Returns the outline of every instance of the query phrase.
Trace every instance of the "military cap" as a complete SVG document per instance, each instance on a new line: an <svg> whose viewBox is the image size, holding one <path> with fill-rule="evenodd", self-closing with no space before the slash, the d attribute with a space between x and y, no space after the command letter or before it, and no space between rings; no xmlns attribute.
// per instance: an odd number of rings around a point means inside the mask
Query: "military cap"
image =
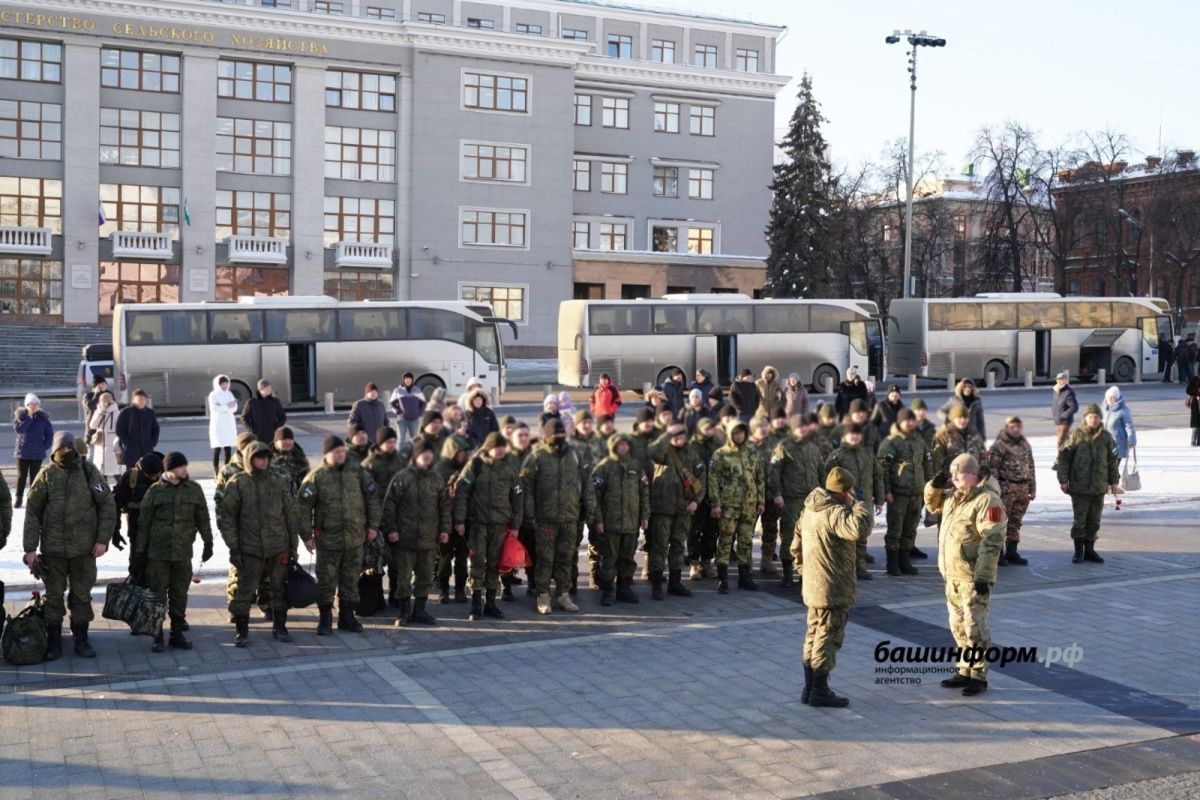
<svg viewBox="0 0 1200 800"><path fill-rule="evenodd" d="M825 489L832 492L841 493L849 491L853 489L855 485L855 480L853 474L847 470L841 467L835 467L829 471L825 481Z"/></svg>
<svg viewBox="0 0 1200 800"><path fill-rule="evenodd" d="M953 403L947 414L949 420L953 420L959 418L965 418L969 417L969 412L965 405L958 403Z"/></svg>
<svg viewBox="0 0 1200 800"><path fill-rule="evenodd" d="M919 398L913 398L910 403L909 408L914 411L919 409L923 409L927 410L928 408L927 404L923 399L918 397Z"/></svg>
<svg viewBox="0 0 1200 800"><path fill-rule="evenodd" d="M978 475L980 467L978 460L969 454L963 453L958 456L951 462L950 469L951 472L960 472L968 474Z"/></svg>
<svg viewBox="0 0 1200 800"><path fill-rule="evenodd" d="M1083 416L1085 417L1092 414L1103 416L1099 405L1092 403L1086 406L1083 411Z"/></svg>

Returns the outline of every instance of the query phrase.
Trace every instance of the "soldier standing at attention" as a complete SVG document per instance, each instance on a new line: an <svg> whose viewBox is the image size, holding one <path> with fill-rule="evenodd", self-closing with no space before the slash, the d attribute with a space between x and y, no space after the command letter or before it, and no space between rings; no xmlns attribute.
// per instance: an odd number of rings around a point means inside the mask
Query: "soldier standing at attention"
<svg viewBox="0 0 1200 800"><path fill-rule="evenodd" d="M668 594L680 596L691 596L691 591L682 586L681 579L692 518L704 494L704 475L707 462L698 448L689 442L686 427L683 423L675 423L650 446L649 454L655 466L650 489L650 499L652 519L649 560L653 600L663 600L663 568L668 570Z"/></svg>
<svg viewBox="0 0 1200 800"><path fill-rule="evenodd" d="M617 602L638 603L638 597L632 590L639 527L646 529L650 512L648 482L639 463L631 457L631 437L626 434L614 434L608 441L608 456L596 466L585 488L586 496L585 506L589 511L589 538L601 552L600 580L602 605L611 606L614 599L613 585L616 580L616 598Z"/></svg>
<svg viewBox="0 0 1200 800"><path fill-rule="evenodd" d="M593 469L607 454L606 440L594 431L595 423L593 415L588 410L580 410L574 414L574 430L571 435L570 444L580 462L581 481L585 482L589 480ZM597 552L589 543L588 552L592 588L599 588L598 574L599 557ZM585 521L589 516L585 508L581 508L576 528L576 552L583 543ZM572 560L572 596L576 595L578 582L578 558Z"/></svg>
<svg viewBox="0 0 1200 800"><path fill-rule="evenodd" d="M1028 561L1018 553L1021 524L1029 505L1036 498L1036 482L1035 469L1031 446L1023 434L1022 419L1011 415L1006 421L1005 428L993 443L988 453L988 465L998 480L1007 517L1005 550L1000 554L999 565L1027 565Z"/></svg>
<svg viewBox="0 0 1200 800"><path fill-rule="evenodd" d="M991 587L995 580L998 556L1002 546L1005 526L1005 515L995 479L980 483L978 459L965 453L955 457L948 471L955 491L946 498L947 481L945 473L940 473L926 486L924 494L927 508L932 512L941 514L938 566L944 579L950 628L956 644L965 654L969 648L973 654L959 659L956 676L942 681L944 688L961 688L964 696L973 696L987 690L987 664L982 655L991 643L987 620Z"/></svg>
<svg viewBox="0 0 1200 800"><path fill-rule="evenodd" d="M689 578L694 581L713 577L716 571L711 561L715 553L717 534L717 521L713 519L710 513L710 495L706 488L706 494L701 498L692 520L687 547L687 558L690 564ZM704 418L697 421L696 431L692 436L689 443L694 448L704 462L706 471L713 455L721 443L717 435L718 429L712 419Z"/></svg>
<svg viewBox="0 0 1200 800"><path fill-rule="evenodd" d="M383 503L382 522L390 552L389 572L395 571L398 595L396 627L402 627L408 622L432 625L437 621L425 608L433 581L433 563L435 547L439 543L448 544L451 525L450 496L446 483L432 468L435 456L430 444L418 436L412 442L412 463L397 473L388 485Z"/></svg>
<svg viewBox="0 0 1200 800"><path fill-rule="evenodd" d="M181 452L170 452L164 458L164 469L158 482L150 487L141 503L140 534L135 543L135 571L144 575L146 587L167 601L171 626L169 641L171 648L192 649L192 644L184 635L183 623L186 617L187 599L192 577L193 543L198 532L203 543L202 562L210 560L213 554L213 538L206 498L199 484L188 478L187 459ZM154 640L152 649L155 653L165 650L161 628Z"/></svg>
<svg viewBox="0 0 1200 800"><path fill-rule="evenodd" d="M570 595L572 580L571 559L577 560L576 531L582 500L582 481L579 458L566 441L566 428L561 418L551 417L542 426L542 437L526 458L520 472L525 505L524 516L533 522L537 555L534 584L537 612L544 615L551 613L550 585L552 578L555 585L557 603L563 611L579 612Z"/></svg>
<svg viewBox="0 0 1200 800"><path fill-rule="evenodd" d="M272 446L272 468L278 471L281 476L286 477L293 494L298 492L300 484L310 468L307 457L300 445L296 443L292 429L286 426L281 426L275 430Z"/></svg>
<svg viewBox="0 0 1200 800"><path fill-rule="evenodd" d="M863 443L865 429L853 424L845 428L840 447L826 459L822 470L827 473L835 467L842 467L854 476L856 490L868 507L873 507L875 515L881 513L884 496L883 469L875 451L868 450ZM858 557L857 578L870 581L873 577L866 567L868 560L866 537L857 542ZM875 429L868 426L869 431Z"/></svg>
<svg viewBox="0 0 1200 800"><path fill-rule="evenodd" d="M1074 544L1073 563L1089 562L1104 563L1104 559L1094 550L1103 508L1104 495L1109 492L1116 494L1118 490L1119 472L1119 453L1114 439L1104 427L1100 407L1093 403L1085 407L1083 422L1070 436L1058 454L1057 473L1061 490L1071 496L1074 518L1071 533Z"/></svg>
<svg viewBox="0 0 1200 800"><path fill-rule="evenodd" d="M915 432L923 438L926 442L927 447L931 453L934 445L934 439L937 429L935 425L928 420L928 407L925 401L921 398L914 398L910 404L910 408L913 412L916 419Z"/></svg>
<svg viewBox="0 0 1200 800"><path fill-rule="evenodd" d="M878 455L882 465L885 499L887 503L887 531L885 537L888 576L916 575L918 571L911 563L911 551L915 546L918 522L921 516L924 485L926 481L926 470L931 460L931 456L922 437L915 433L916 418L908 408L900 408L890 434L880 446Z"/></svg>
<svg viewBox="0 0 1200 800"><path fill-rule="evenodd" d="M469 553L466 538L453 530L447 541L438 545L436 566L437 580L440 591L439 602L444 605L451 602L450 581L452 573L454 580L453 602L467 603L465 591L468 572L467 562ZM440 457L431 468L447 488L452 502L458 477L467 461L469 444L465 438L453 435L446 438L441 447Z"/></svg>
<svg viewBox="0 0 1200 800"><path fill-rule="evenodd" d="M780 585L785 588L793 585L794 566L803 564L802 546L797 535L803 505L810 492L821 484L823 458L817 440L820 435L816 430L818 424L816 414L808 413L801 418L789 437L777 445L773 451L767 474L767 495L780 512L781 518L780 532L783 576Z"/></svg>
<svg viewBox="0 0 1200 800"><path fill-rule="evenodd" d="M807 625L803 651L805 683L800 702L816 707L846 707L850 700L835 694L828 684L828 676L835 666L836 654L843 642L849 610L856 600L857 543L869 535L872 523L871 510L866 502L856 499L853 474L842 468L836 467L829 471L823 487L814 488L804 502L800 539L803 543L803 599L807 609Z"/></svg>
<svg viewBox="0 0 1200 800"><path fill-rule="evenodd" d="M229 483L238 475L246 471L245 450L254 450L258 441L252 432L243 432L236 438L234 452L229 462L225 464L214 478L214 508L219 510ZM264 573L255 593L250 595L252 605L257 601L258 607L266 619L273 619L273 613L269 603L270 595L269 574ZM228 570L226 592L227 605L232 603L237 593L239 580L237 568L231 560ZM230 619L235 625L236 620Z"/></svg>
<svg viewBox="0 0 1200 800"><path fill-rule="evenodd" d="M732 546L736 543L738 563L738 588L754 591L759 589L751 574L751 558L754 524L763 509L765 490L765 481L761 462L757 454L747 443L749 428L746 423L735 420L728 428L728 440L714 455L709 466L710 514L719 521L719 533L715 560L720 594L728 594L728 566Z"/></svg>
<svg viewBox="0 0 1200 800"><path fill-rule="evenodd" d="M518 533L524 513L524 500L517 459L508 455L507 443L496 431L487 435L478 454L471 459L463 470L456 485L454 503L454 520L456 533L467 536L470 553L469 581L472 595L468 620L477 621L486 615L500 620L504 615L496 604L496 593L500 586L499 558L504 538ZM481 599L486 588L486 605Z"/></svg>
<svg viewBox="0 0 1200 800"><path fill-rule="evenodd" d="M348 461L346 445L338 436L330 435L324 438L322 463L304 478L298 497L302 518L302 527L312 529L305 543L308 550L317 554L318 607L320 616L317 634L324 635L332 634L332 609L335 593L338 599L338 629L361 633L362 625L355 617L358 600L358 580L361 569L363 542L376 539L381 516L379 490L369 474Z"/></svg>

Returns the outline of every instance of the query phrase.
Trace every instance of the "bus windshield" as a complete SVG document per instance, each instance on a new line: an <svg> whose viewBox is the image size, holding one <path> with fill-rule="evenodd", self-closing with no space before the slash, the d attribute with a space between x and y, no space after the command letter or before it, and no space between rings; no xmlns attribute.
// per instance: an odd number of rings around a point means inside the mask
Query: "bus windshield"
<svg viewBox="0 0 1200 800"><path fill-rule="evenodd" d="M499 344L495 324L474 322L474 348L478 356L490 364L500 364Z"/></svg>

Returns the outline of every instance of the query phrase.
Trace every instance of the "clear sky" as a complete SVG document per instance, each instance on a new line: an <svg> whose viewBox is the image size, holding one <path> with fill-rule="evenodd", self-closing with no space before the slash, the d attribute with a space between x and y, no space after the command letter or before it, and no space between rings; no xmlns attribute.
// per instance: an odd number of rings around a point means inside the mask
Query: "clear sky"
<svg viewBox="0 0 1200 800"><path fill-rule="evenodd" d="M1136 3L1107 0L1010 0L984 3L971 0L921 0L917 2L870 0L700 0L708 11L786 26L789 30L780 45L778 72L795 76L809 71L826 118L825 133L836 162L875 158L888 141L907 136L909 97L904 44L886 45L883 38L894 29L924 30L948 40L945 48L921 48L918 57L917 125L915 139L919 151L942 151L949 166L963 164L979 127L1013 118L1027 123L1047 145L1085 129L1115 128L1130 134L1140 154L1158 151L1160 121L1164 148L1200 149L1200 4L1192 0L1142 0ZM794 106L794 82L777 97L777 125L784 126Z"/></svg>

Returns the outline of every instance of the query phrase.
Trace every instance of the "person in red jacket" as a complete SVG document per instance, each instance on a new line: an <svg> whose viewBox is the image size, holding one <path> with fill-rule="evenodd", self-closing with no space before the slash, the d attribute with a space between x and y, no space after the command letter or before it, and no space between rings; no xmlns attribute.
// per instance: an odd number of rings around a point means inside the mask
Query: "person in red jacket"
<svg viewBox="0 0 1200 800"><path fill-rule="evenodd" d="M601 375L598 386L593 393L590 401L592 414L597 418L602 415L615 417L622 403L619 390L613 383L609 375L606 373Z"/></svg>

